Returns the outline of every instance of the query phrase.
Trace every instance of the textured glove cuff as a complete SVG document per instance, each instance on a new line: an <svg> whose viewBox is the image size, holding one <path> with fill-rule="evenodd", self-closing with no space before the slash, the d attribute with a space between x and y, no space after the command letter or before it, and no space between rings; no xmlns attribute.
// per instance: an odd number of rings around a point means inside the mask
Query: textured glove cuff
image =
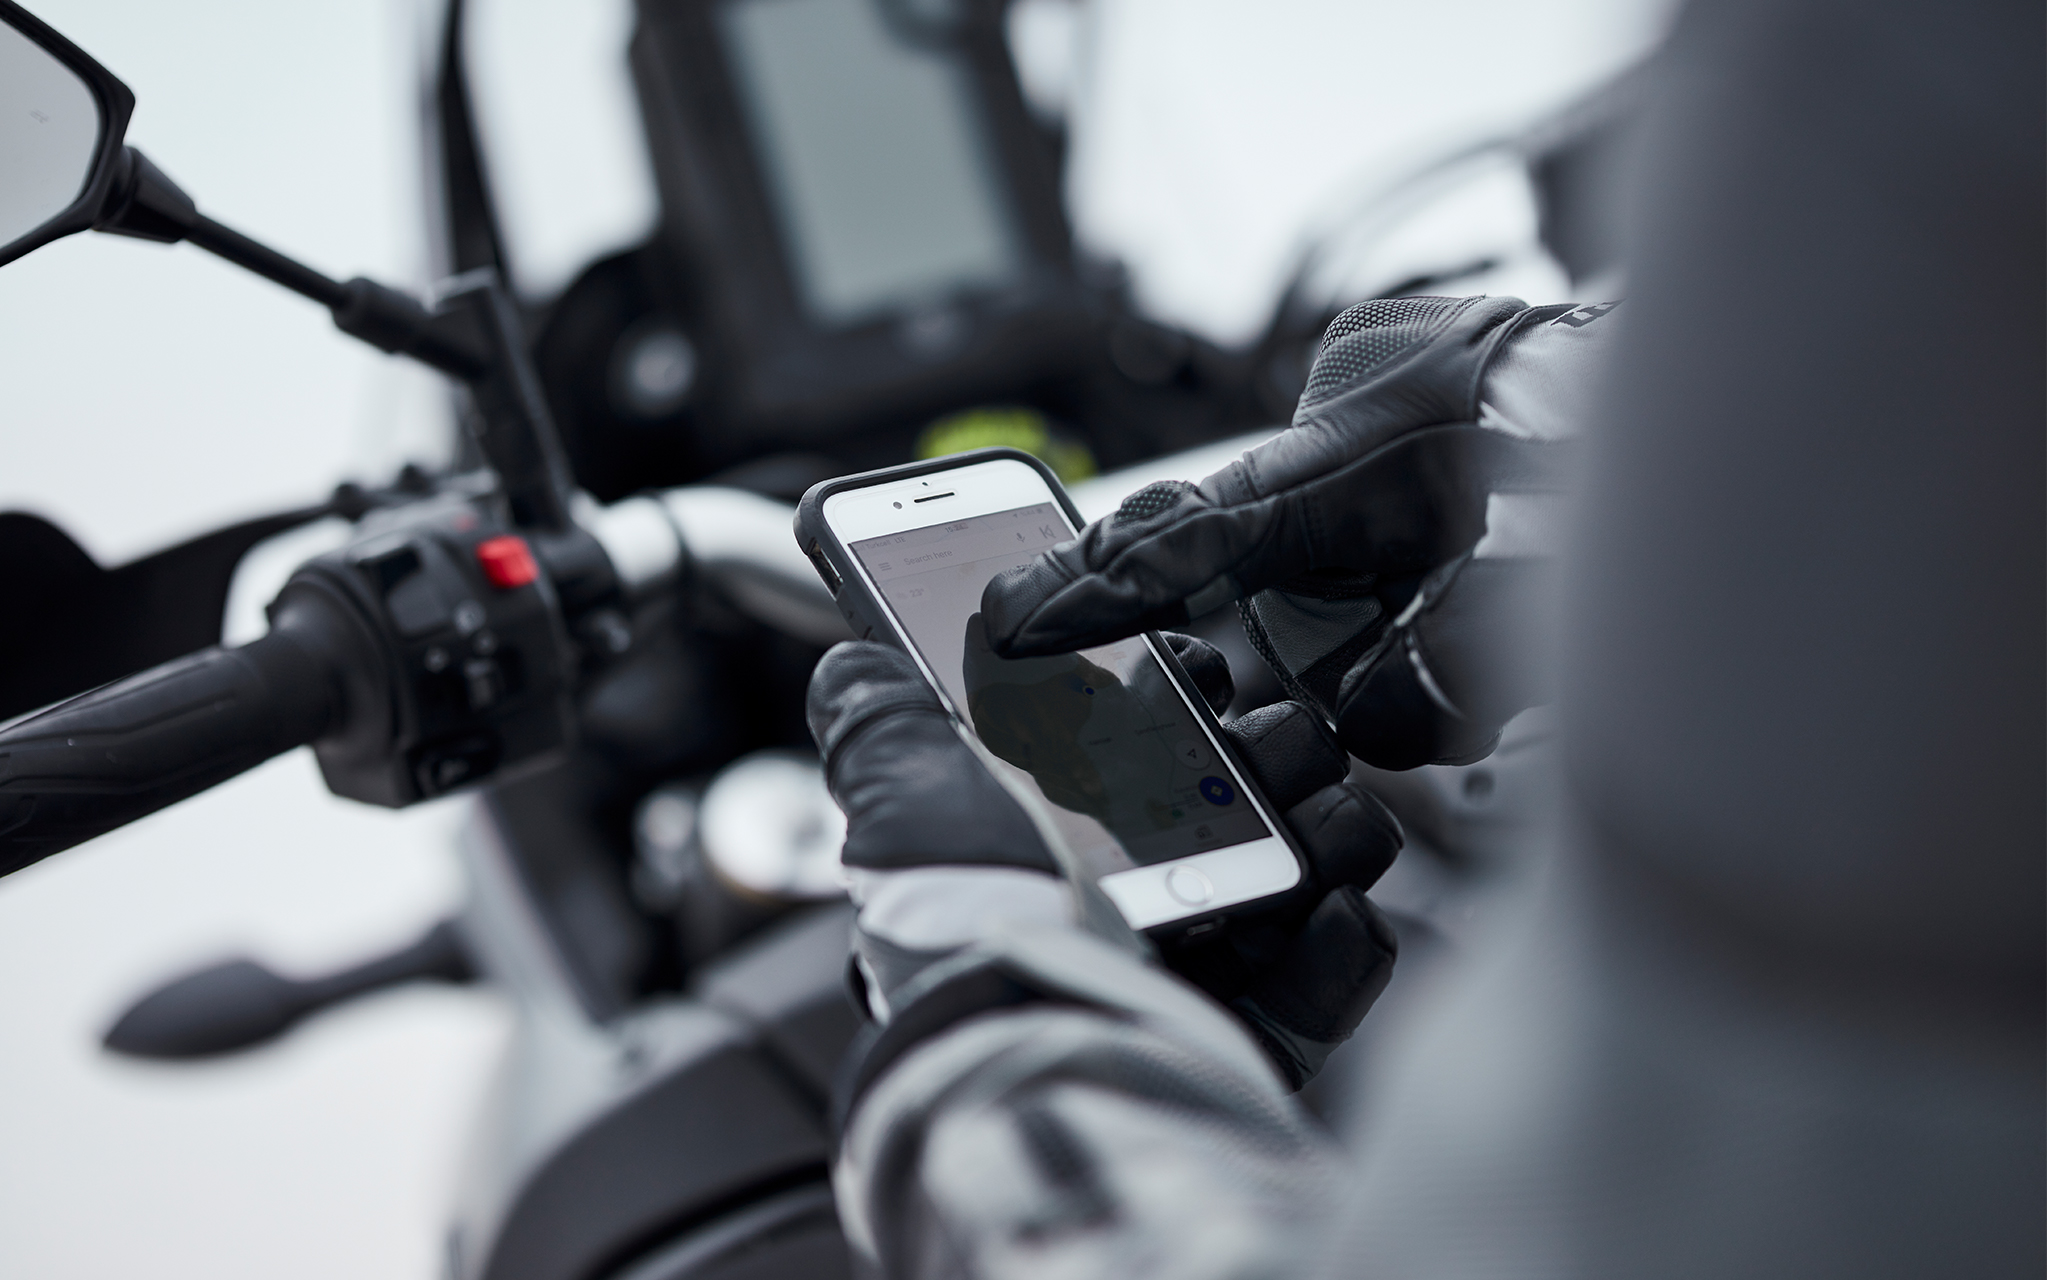
<svg viewBox="0 0 2047 1280"><path fill-rule="evenodd" d="M1235 1018L1190 986L1148 964L1137 955L1077 929L1047 928L1015 931L932 964L898 991L889 1023L864 1028L841 1065L833 1100L834 1131L839 1133L866 1093L896 1062L921 1045L984 1013L1029 1004L1063 1004L1133 1021L1197 1049L1247 1077L1274 1082L1274 1062Z"/></svg>

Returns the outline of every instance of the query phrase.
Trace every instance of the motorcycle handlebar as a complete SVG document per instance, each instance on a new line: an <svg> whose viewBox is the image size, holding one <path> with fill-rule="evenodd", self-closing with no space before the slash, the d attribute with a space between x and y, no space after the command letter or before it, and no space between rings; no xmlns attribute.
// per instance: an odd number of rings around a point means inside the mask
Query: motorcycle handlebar
<svg viewBox="0 0 2047 1280"><path fill-rule="evenodd" d="M275 616L271 634L239 648L210 648L102 687L0 729L0 875L4 875L221 783L289 749L347 731L348 706L371 714L374 693L356 685L377 660L357 632L316 593L304 593ZM791 508L750 492L694 485L582 513L627 598L665 590L687 565L749 613L798 637L824 645L849 636L844 620L788 532ZM1084 511L1097 501L1108 510L1142 480L1203 474L1257 439L1251 436L1087 483L1074 491Z"/></svg>
<svg viewBox="0 0 2047 1280"><path fill-rule="evenodd" d="M714 583L748 615L808 642L826 646L853 637L848 624L791 533L792 506L739 489L712 486L671 489L658 496L697 573Z"/></svg>
<svg viewBox="0 0 2047 1280"><path fill-rule="evenodd" d="M6 874L195 794L322 735L336 717L336 694L324 664L291 633L275 631L241 648L209 648L97 689L0 729L0 874Z"/></svg>
<svg viewBox="0 0 2047 1280"><path fill-rule="evenodd" d="M240 648L209 648L101 687L12 724L0 725L0 877L217 785L295 747L347 731L347 706L374 695L355 686L380 660L317 593L300 592L274 620L270 634ZM845 636L844 623L788 536L788 507L738 491L699 487L589 512L591 527L629 596L663 588L686 560L750 611L795 634L827 643Z"/></svg>
<svg viewBox="0 0 2047 1280"><path fill-rule="evenodd" d="M577 518L604 550L627 597L638 598L669 588L683 569L717 588L745 614L792 636L824 646L852 637L845 619L790 533L792 506L742 489L709 484L675 488L582 511Z"/></svg>

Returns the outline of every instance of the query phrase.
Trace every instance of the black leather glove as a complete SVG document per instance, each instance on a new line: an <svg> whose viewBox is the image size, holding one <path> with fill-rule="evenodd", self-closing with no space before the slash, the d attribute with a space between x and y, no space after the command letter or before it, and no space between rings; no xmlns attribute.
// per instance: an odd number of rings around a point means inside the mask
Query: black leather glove
<svg viewBox="0 0 2047 1280"><path fill-rule="evenodd" d="M844 861L861 913L855 936L857 968L867 1008L881 1021L896 1017L914 1000L921 975L997 928L1079 924L1085 917L1059 878L1059 864L1022 806L983 766L906 654L882 644L848 641L827 653L812 678L808 713L832 793L848 816ZM1224 728L1309 858L1311 879L1294 908L1202 946L1179 947L1166 962L1233 1010L1267 1049L1288 1081L1298 1088L1358 1024L1389 979L1397 947L1390 926L1364 896L1402 846L1399 824L1379 802L1347 778L1347 762L1318 716L1294 704L1279 704ZM1167 637L1212 706L1229 701L1229 674L1220 653L1190 636Z"/></svg>
<svg viewBox="0 0 2047 1280"><path fill-rule="evenodd" d="M1588 381L1607 328L1596 323L1611 306L1528 308L1516 299L1408 298L1368 302L1343 313L1327 331L1291 428L1201 483L1161 482L1130 496L1117 512L988 585L982 610L992 648L1005 657L1032 656L1105 643L1143 629L1173 626L1236 599L1252 640L1294 697L1322 711L1352 754L1383 768L1468 762L1489 753L1505 720L1545 697L1542 662L1530 660L1521 634L1532 605L1549 595L1541 545L1548 496L1561 484L1560 440L1575 423L1571 391Z"/></svg>

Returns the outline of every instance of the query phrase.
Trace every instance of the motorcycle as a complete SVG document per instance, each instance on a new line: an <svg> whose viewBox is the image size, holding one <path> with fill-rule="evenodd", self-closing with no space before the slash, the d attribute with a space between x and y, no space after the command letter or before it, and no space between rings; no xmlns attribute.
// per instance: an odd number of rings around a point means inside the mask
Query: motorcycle
<svg viewBox="0 0 2047 1280"><path fill-rule="evenodd" d="M831 1071L855 1023L841 986L848 915L832 880L836 815L803 754L800 693L810 661L846 629L787 533L788 507L774 499L807 464L770 432L747 458L718 453L662 466L603 461L621 396L577 394L578 370L632 368L650 333L678 333L673 315L578 306L625 272L598 263L534 325L505 287L474 211L489 208L471 135L464 143L458 63L444 57L435 100L456 268L429 307L367 280L335 282L210 219L120 136L132 101L121 83L24 11L0 1L25 67L83 88L97 115L89 147L35 157L54 173L0 262L86 227L204 248L328 306L343 331L441 370L459 385L469 448L457 471L340 490L328 503L232 527L128 567L110 584L71 561L38 602L67 628L9 664L2 716L102 686L0 731L0 866L10 870L193 794L282 751L311 744L336 794L392 806L468 789L480 793L461 845L469 901L410 947L319 979L290 981L249 960L194 974L146 998L113 1026L109 1047L144 1057L208 1056L266 1041L317 1010L407 981L486 979L510 996L517 1017L450 1232L451 1277L830 1275L846 1266L825 1180ZM1046 314L1107 339L1072 359L998 370L968 338L948 379L828 386L805 404L761 406L742 380L672 412L716 436L753 422L834 418L862 426L866 451L907 451L901 421L1028 384L1090 450L1123 462L1220 434L1224 442L1079 486L1082 507L1102 510L1162 473L1196 478L1241 450L1261 422L1326 315L1293 296L1248 358L1160 338L1168 357L1146 363L1109 289L1105 298L1052 298ZM348 543L301 566L271 607L271 634L237 649L213 647L229 572L251 545L330 513L353 522ZM1462 771L1426 785L1443 844L1502 787ZM1151 387L1178 407L1155 438L1105 444L1092 429ZM735 368L769 359L708 306L690 332ZM16 516L11 534L41 564L66 562L62 533ZM684 483L629 497L582 481L609 468ZM895 315L874 323L900 346L967 316L941 323ZM973 57L973 30L910 33ZM446 48L459 48L460 6L452 6ZM1278 696L1247 678L1245 702ZM998 325L986 349L1020 340ZM1069 334L1022 346L1078 346ZM550 358L595 347L605 359Z"/></svg>

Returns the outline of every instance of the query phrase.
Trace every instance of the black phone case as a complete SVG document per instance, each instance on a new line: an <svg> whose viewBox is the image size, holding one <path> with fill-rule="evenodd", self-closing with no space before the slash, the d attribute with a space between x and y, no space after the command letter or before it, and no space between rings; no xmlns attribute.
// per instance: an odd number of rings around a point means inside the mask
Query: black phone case
<svg viewBox="0 0 2047 1280"><path fill-rule="evenodd" d="M827 525L822 513L823 503L834 494L900 480L954 470L966 465L1001 459L1019 461L1039 472L1064 512L1077 527L1086 524L1054 473L1044 462L1029 453L1009 447L990 447L929 460L843 476L813 485L798 503L794 524L798 544L810 559L856 636L907 647L886 613L854 569L850 552Z"/></svg>
<svg viewBox="0 0 2047 1280"><path fill-rule="evenodd" d="M854 567L852 555L825 521L821 510L826 499L838 493L941 472L996 459L1011 459L1028 465L1040 474L1063 511L1077 528L1087 524L1049 466L1031 454L1009 447L994 447L840 477L811 486L799 503L793 525L799 546L811 561L856 636L908 649L907 642ZM1253 795L1301 866L1301 879L1294 890L1176 921L1145 931L1152 937L1163 938L1211 931L1225 918L1265 913L1301 901L1312 887L1312 869L1285 823L1234 749L1212 710L1170 648L1155 631L1147 633L1184 698L1228 758L1235 776Z"/></svg>

